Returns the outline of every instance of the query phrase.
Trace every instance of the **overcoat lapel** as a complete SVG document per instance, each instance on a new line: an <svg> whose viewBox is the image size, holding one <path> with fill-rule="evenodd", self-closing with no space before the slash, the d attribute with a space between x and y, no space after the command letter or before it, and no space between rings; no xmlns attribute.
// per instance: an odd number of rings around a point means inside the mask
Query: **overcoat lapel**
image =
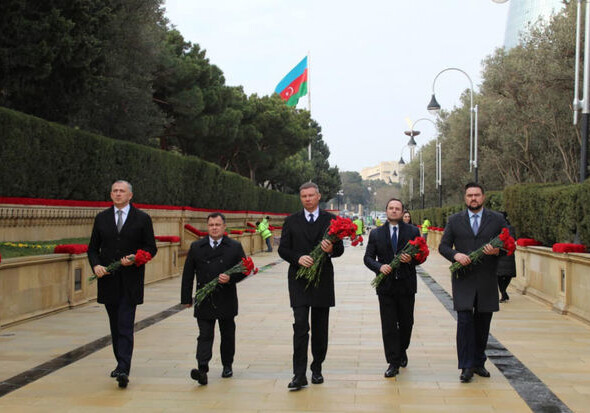
<svg viewBox="0 0 590 413"><path fill-rule="evenodd" d="M490 214L487 209L484 208L482 212L482 215L480 220L480 224L478 230L478 234L482 232L483 230L490 222L491 221Z"/></svg>
<svg viewBox="0 0 590 413"><path fill-rule="evenodd" d="M468 210L464 210L462 214L463 214L463 219L462 217L461 221L466 231L472 235L473 235L473 231L469 217L469 215Z"/></svg>
<svg viewBox="0 0 590 413"><path fill-rule="evenodd" d="M130 207L127 218L124 223L123 227L121 229L121 233L123 233L126 229L130 227L131 223L136 219L136 211L135 209L131 204ZM117 231L116 226L116 224L114 216L114 208L111 208L113 216L113 222L115 222L115 232Z"/></svg>

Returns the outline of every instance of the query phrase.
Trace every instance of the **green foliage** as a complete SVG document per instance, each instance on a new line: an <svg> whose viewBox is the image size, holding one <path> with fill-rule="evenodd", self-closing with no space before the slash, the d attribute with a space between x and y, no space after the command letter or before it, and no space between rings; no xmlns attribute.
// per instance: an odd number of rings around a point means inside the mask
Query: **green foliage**
<svg viewBox="0 0 590 413"><path fill-rule="evenodd" d="M252 210L276 212L290 212L300 208L298 197L264 189L253 185L248 179L221 169L215 165L194 157L186 157L128 142L118 141L44 121L40 119L0 107L0 122L3 140L0 149L0 196L31 197L83 200L108 200L109 187L115 179L129 180L135 187L134 201L140 203L176 205L232 210Z"/></svg>

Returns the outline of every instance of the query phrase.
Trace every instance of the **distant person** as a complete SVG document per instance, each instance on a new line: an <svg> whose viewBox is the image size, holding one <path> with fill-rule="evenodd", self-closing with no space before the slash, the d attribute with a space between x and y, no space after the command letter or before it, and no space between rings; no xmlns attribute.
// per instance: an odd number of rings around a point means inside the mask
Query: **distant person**
<svg viewBox="0 0 590 413"><path fill-rule="evenodd" d="M328 349L329 315L330 307L335 306L334 273L332 258L343 255L344 249L342 241L333 243L323 237L335 216L319 208L321 196L317 185L311 181L300 186L299 193L303 209L287 217L284 223L278 252L280 257L289 263L288 276L288 285L290 301L294 316L293 331L293 377L287 388L297 391L308 384L306 375L311 326L311 352L313 360L310 366L312 384L323 384L322 365ZM310 268L313 264L313 259L309 254L320 242L322 251L328 254L321 269L319 285L307 287L307 280L295 277L300 266Z"/></svg>
<svg viewBox="0 0 590 413"><path fill-rule="evenodd" d="M193 305L193 286L196 277L196 291L202 288L216 277L220 286L199 305L194 307L194 316L197 320L199 332L196 351L197 367L191 370L190 375L192 379L205 386L208 382L209 361L212 357L212 350L216 320L219 325L220 337L220 352L222 367L221 378L231 378L233 374L232 366L235 352L235 333L236 327L234 319L238 312L238 300L236 283L246 278L245 274L234 274L230 275L223 273L240 262L246 256L241 243L224 235L226 229L225 216L219 212L215 212L208 215L207 220L208 236L193 242L190 247L184 266L181 285L181 303L188 308Z"/></svg>
<svg viewBox="0 0 590 413"><path fill-rule="evenodd" d="M375 223L376 227L380 227L382 224L382 222L378 216L375 221Z"/></svg>
<svg viewBox="0 0 590 413"><path fill-rule="evenodd" d="M425 217L424 221L421 228L422 237L427 241L428 236L429 228L431 225L431 223L427 217Z"/></svg>
<svg viewBox="0 0 590 413"><path fill-rule="evenodd" d="M485 200L484 190L480 184L471 182L466 185L464 196L467 209L449 217L439 247L439 253L452 262L459 262L464 268L462 273L451 277L454 310L457 311L457 344L458 366L461 370L460 381L464 383L470 382L474 373L482 377L490 377L490 372L483 366L487 359L485 352L493 312L499 311L497 278L496 273L498 257L501 249L492 247L489 241L500 234L506 224L502 214L483 207ZM467 255L483 246L484 255L482 261L471 266L471 259Z"/></svg>
<svg viewBox="0 0 590 413"><path fill-rule="evenodd" d="M119 180L112 184L110 195L114 205L99 213L95 218L87 254L90 265L97 278L97 302L105 305L108 314L114 355L117 361L117 366L109 375L117 380L119 387L126 388L128 386L134 342L134 324L137 304L143 304L144 292L145 265L138 267L133 265L132 256L140 249L148 252L154 257L157 251L152 222L148 214L136 208L130 203L133 193L131 184L127 181ZM109 273L105 270L109 264L120 260L122 267Z"/></svg>
<svg viewBox="0 0 590 413"><path fill-rule="evenodd" d="M260 234L267 247L267 252L272 252L272 247L271 243L272 233L270 230L270 226L269 222L270 218L271 217L267 216L260 222L256 222L257 230Z"/></svg>
<svg viewBox="0 0 590 413"><path fill-rule="evenodd" d="M358 217L359 216L354 216L353 224L357 225L356 235L358 236L362 236L360 235L364 234L364 225L363 220ZM363 242L361 240L360 245L363 246Z"/></svg>
<svg viewBox="0 0 590 413"><path fill-rule="evenodd" d="M411 215L409 211L408 210L404 210L402 219L404 223L411 225L412 225Z"/></svg>
<svg viewBox="0 0 590 413"><path fill-rule="evenodd" d="M499 257L497 271L496 273L498 277L498 285L501 293L500 302L503 303L509 300L509 296L507 292L507 288L511 281L516 275L516 267L514 254L510 255L503 255ZM516 239L516 236L514 228L508 220L506 212L503 212L504 217L511 236Z"/></svg>

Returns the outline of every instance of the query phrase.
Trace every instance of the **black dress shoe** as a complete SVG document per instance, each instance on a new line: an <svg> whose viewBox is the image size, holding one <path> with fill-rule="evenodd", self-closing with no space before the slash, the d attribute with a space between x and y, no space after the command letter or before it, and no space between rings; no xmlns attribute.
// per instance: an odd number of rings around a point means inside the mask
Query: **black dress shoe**
<svg viewBox="0 0 590 413"><path fill-rule="evenodd" d="M122 388L126 388L129 382L129 379L127 374L123 372L120 372L116 379L118 383L118 387Z"/></svg>
<svg viewBox="0 0 590 413"><path fill-rule="evenodd" d="M112 372L111 370L110 377L115 378L119 376L122 372L122 371L116 368Z"/></svg>
<svg viewBox="0 0 590 413"><path fill-rule="evenodd" d="M197 381L199 384L203 385L207 385L208 381L206 372L198 369L192 369L190 373L190 375L192 379Z"/></svg>
<svg viewBox="0 0 590 413"><path fill-rule="evenodd" d="M223 378L229 378L233 376L232 366L223 366L223 368L221 376Z"/></svg>
<svg viewBox="0 0 590 413"><path fill-rule="evenodd" d="M294 390L300 390L303 386L307 386L308 382L307 383L307 378L304 376L294 376L292 380L288 385L288 388Z"/></svg>
<svg viewBox="0 0 590 413"><path fill-rule="evenodd" d="M464 368L466 369L462 369L462 372L460 376L460 381L463 383L467 383L471 381L473 377L474 371L472 368Z"/></svg>
<svg viewBox="0 0 590 413"><path fill-rule="evenodd" d="M408 358L406 352L404 352L401 357L400 362L400 367L404 368L407 367L408 362Z"/></svg>
<svg viewBox="0 0 590 413"><path fill-rule="evenodd" d="M490 373L489 372L486 368L482 366L483 367L477 367L473 369L473 372L478 375L482 377L490 377Z"/></svg>
<svg viewBox="0 0 590 413"><path fill-rule="evenodd" d="M324 381L324 379L321 373L312 373L311 380L312 384L322 384Z"/></svg>
<svg viewBox="0 0 590 413"><path fill-rule="evenodd" d="M389 378L397 376L398 373L399 375L399 368L395 366L392 364L391 363L386 371L385 370L384 377Z"/></svg>

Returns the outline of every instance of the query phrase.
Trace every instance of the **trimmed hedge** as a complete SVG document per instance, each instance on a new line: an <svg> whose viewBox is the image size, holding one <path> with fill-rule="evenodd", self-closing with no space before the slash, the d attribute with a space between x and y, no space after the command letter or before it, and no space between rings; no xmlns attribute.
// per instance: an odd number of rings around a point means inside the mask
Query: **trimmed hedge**
<svg viewBox="0 0 590 413"><path fill-rule="evenodd" d="M511 223L515 228L519 238L533 238L548 246L558 242L574 242L577 233L580 242L586 245L590 245L590 178L582 184L519 184L505 188L503 192L497 191L486 192L486 202L485 207L498 211L506 211ZM420 225L426 215L434 226L444 227L449 216L464 209L465 205L460 204L439 208L432 208L411 211L413 222Z"/></svg>
<svg viewBox="0 0 590 413"><path fill-rule="evenodd" d="M195 157L184 156L128 142L116 140L57 124L4 108L0 108L0 196L100 201L108 199L111 183L118 179L126 179L134 185L134 201L140 203L189 206L203 208L230 210L248 210L274 212L291 212L300 208L300 202L297 196L264 189L255 185L248 179L237 174L222 170L218 166Z"/></svg>

